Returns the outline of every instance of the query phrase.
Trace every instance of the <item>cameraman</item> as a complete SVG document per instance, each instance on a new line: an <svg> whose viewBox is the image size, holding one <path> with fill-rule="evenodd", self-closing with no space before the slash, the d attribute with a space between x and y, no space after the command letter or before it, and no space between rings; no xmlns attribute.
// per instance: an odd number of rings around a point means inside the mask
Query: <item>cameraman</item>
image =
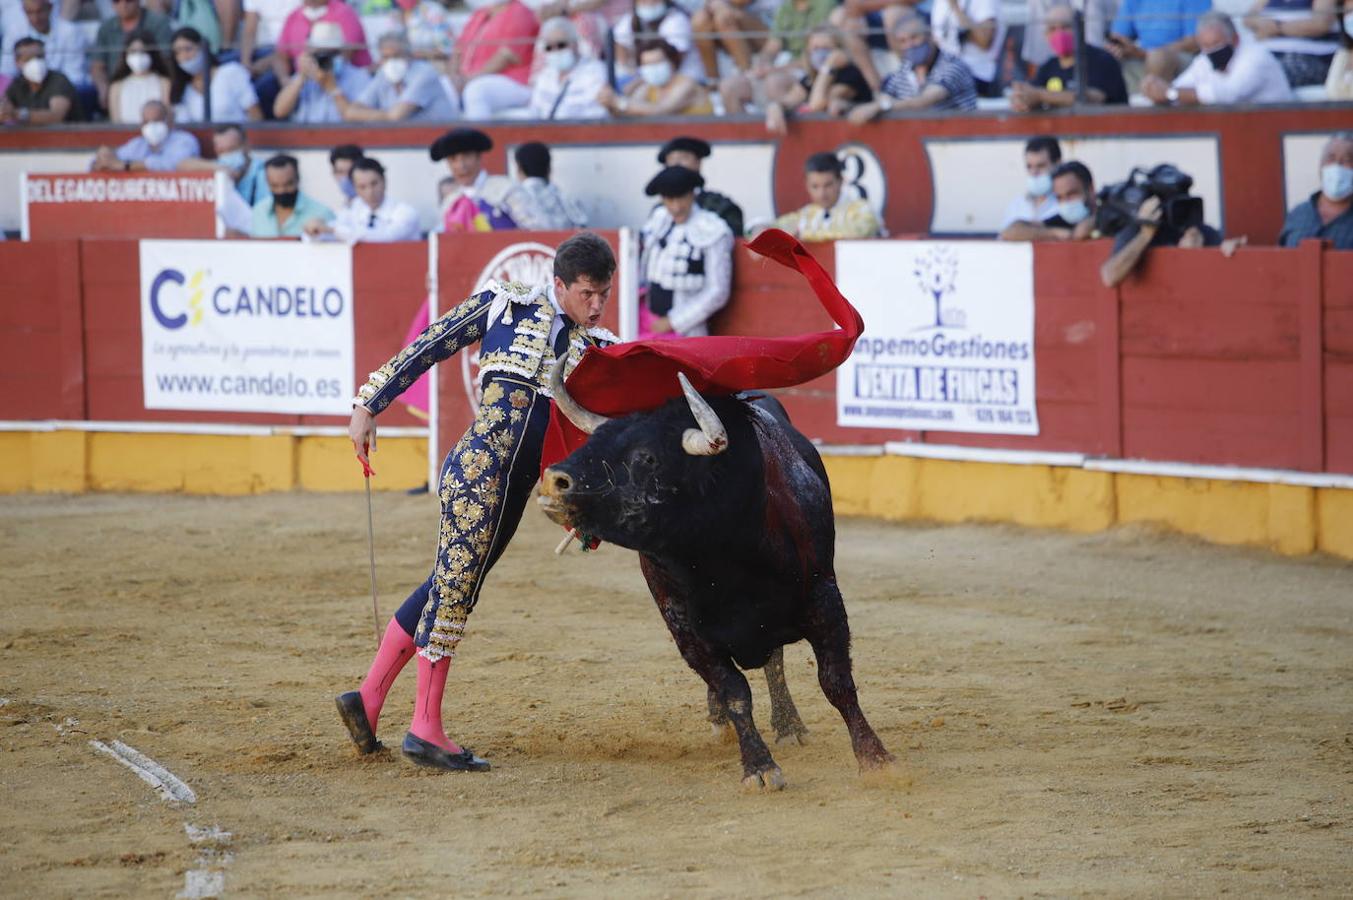
<svg viewBox="0 0 1353 900"><path fill-rule="evenodd" d="M1101 265L1101 278L1106 287L1113 287L1122 282L1138 263L1149 246L1174 246L1189 248L1222 245L1222 238L1219 232L1205 224L1189 226L1183 229L1165 222L1160 198L1153 195L1147 197L1137 210L1137 220L1124 226L1114 237L1113 254Z"/></svg>
<svg viewBox="0 0 1353 900"><path fill-rule="evenodd" d="M344 119L337 101L340 96L345 103L352 101L365 89L371 78L366 70L350 63L355 48L346 47L340 27L336 23L320 21L314 24L307 39L305 51L299 56L296 70L274 100L275 119L311 124L339 123Z"/></svg>

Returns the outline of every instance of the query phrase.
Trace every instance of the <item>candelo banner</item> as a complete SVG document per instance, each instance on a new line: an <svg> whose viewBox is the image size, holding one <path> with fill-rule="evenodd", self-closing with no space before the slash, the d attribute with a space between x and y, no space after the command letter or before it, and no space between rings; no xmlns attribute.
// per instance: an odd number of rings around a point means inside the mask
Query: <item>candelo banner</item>
<svg viewBox="0 0 1353 900"><path fill-rule="evenodd" d="M838 287L862 314L866 326L851 355L837 371L837 421L840 426L1034 435L1039 432L1035 395L1033 253L1030 244L911 241L851 241L835 246Z"/></svg>
<svg viewBox="0 0 1353 900"><path fill-rule="evenodd" d="M143 241L139 243L144 401L147 409L347 415L354 392L353 303L351 248L345 245L216 241Z"/></svg>

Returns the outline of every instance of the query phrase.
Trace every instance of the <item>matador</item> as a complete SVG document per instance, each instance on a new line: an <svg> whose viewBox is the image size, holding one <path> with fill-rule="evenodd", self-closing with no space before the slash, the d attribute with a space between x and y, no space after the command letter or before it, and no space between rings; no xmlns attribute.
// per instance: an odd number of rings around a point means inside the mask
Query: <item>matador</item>
<svg viewBox="0 0 1353 900"><path fill-rule="evenodd" d="M610 245L595 233L583 232L558 245L549 284L491 283L430 324L410 345L371 375L355 399L349 434L362 461L376 445L375 417L431 366L479 342L482 399L473 423L445 458L436 487L441 513L435 562L430 576L409 595L389 623L361 689L344 693L336 699L340 715L358 749L364 754L378 750L377 726L384 700L403 666L418 655L415 711L401 750L414 763L442 770L486 771L489 763L447 737L441 718L441 702L450 664L488 573L514 535L539 472L542 447L552 403L548 378L558 358L565 357L564 375L572 371L588 347L615 344L617 337L598 325L611 293L616 264Z"/></svg>

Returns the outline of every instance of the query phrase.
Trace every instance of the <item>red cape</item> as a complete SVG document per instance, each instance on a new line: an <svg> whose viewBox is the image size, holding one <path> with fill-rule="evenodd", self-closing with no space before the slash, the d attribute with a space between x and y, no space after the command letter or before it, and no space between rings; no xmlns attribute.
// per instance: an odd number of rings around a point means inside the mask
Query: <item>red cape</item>
<svg viewBox="0 0 1353 900"><path fill-rule="evenodd" d="M772 228L748 244L750 249L804 275L819 302L840 328L829 331L774 338L731 336L694 337L673 341L638 341L589 350L567 380L568 393L586 409L612 417L654 409L683 394L676 374L683 371L698 392L716 395L748 390L783 388L804 383L833 370L847 358L863 329L862 317L840 292L823 267L789 234ZM542 454L541 472L582 445L588 437L573 425L554 406Z"/></svg>

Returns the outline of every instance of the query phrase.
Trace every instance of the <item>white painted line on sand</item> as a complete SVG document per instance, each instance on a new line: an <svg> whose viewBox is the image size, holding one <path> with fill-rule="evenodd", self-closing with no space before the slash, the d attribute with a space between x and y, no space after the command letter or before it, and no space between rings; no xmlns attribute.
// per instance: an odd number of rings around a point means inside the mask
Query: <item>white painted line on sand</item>
<svg viewBox="0 0 1353 900"><path fill-rule="evenodd" d="M154 787L165 801L192 804L196 802L196 795L185 783L159 764L128 745L116 740L109 745L97 740L91 740L90 745L100 752L107 754L137 774L139 778Z"/></svg>
<svg viewBox="0 0 1353 900"><path fill-rule="evenodd" d="M185 822L185 830L191 843L200 847L201 851L197 860L197 867L184 873L184 887L176 896L187 900L220 897L224 891L225 869L234 857L228 850L232 834L216 826L198 827Z"/></svg>

